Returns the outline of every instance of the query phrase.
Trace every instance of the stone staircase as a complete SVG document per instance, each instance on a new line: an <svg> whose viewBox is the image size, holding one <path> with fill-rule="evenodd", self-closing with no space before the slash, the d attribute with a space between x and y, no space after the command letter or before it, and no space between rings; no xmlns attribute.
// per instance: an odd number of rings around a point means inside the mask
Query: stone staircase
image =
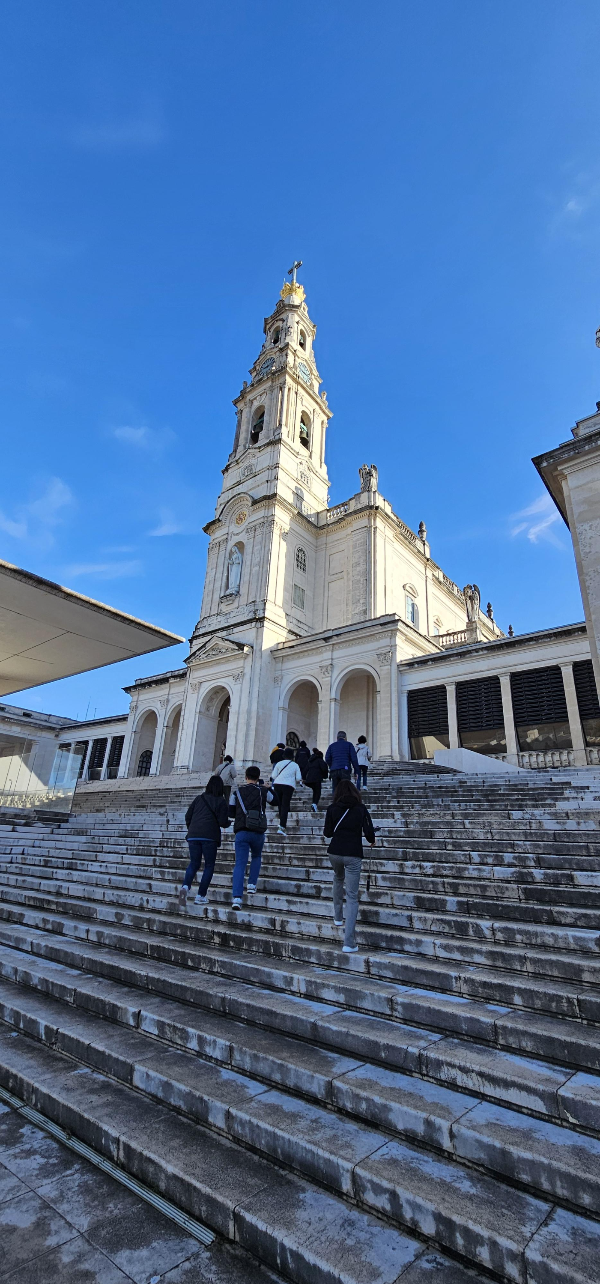
<svg viewBox="0 0 600 1284"><path fill-rule="evenodd" d="M182 816L192 792L183 785L143 792L80 791L68 825L0 826L0 1083L263 1263L270 1279L306 1284L478 1284L489 1278L521 1284L599 1284L600 1261L600 776L590 771L479 778L380 763L370 775L368 799L379 842L364 864L357 955L344 955L332 916L330 871L321 821L296 795L285 841L269 831L258 892L236 913L230 907L231 838L222 847L208 906L176 915L176 896L187 857Z"/></svg>

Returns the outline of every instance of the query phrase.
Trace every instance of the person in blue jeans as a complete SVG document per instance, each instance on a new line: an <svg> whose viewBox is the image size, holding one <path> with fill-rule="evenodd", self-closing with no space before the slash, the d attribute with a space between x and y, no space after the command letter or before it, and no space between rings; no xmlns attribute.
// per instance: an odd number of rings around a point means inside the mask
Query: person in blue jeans
<svg viewBox="0 0 600 1284"><path fill-rule="evenodd" d="M259 784L260 778L260 767L251 765L246 771L246 783L232 792L230 809L235 808L234 830L235 838L235 860L232 884L232 908L242 909L245 876L249 858L250 866L247 889L250 895L256 892L258 876L260 872L262 852L265 839L265 832L248 828L248 812L255 816L265 816L266 801L273 799L273 793L269 788Z"/></svg>
<svg viewBox="0 0 600 1284"><path fill-rule="evenodd" d="M190 857L178 899L178 910L182 910L186 907L188 895L195 877L204 859L204 869L195 901L196 904L205 905L208 900L207 894L214 871L217 851L221 843L221 829L229 827L230 820L221 777L215 775L210 778L204 793L195 798L186 812L187 839Z"/></svg>

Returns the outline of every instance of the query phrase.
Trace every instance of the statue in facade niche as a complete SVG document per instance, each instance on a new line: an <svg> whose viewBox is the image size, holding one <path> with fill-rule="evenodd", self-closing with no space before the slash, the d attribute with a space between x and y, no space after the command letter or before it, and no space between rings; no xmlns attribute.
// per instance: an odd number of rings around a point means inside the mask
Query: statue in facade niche
<svg viewBox="0 0 600 1284"><path fill-rule="evenodd" d="M359 469L359 474L361 485L361 492L376 492L378 489L378 470L376 466L363 464Z"/></svg>
<svg viewBox="0 0 600 1284"><path fill-rule="evenodd" d="M467 615L467 619L469 623L478 622L480 603L480 590L476 584L464 586L463 593Z"/></svg>
<svg viewBox="0 0 600 1284"><path fill-rule="evenodd" d="M243 561L242 554L238 546L234 546L230 552L228 562L228 569L227 592L232 593L239 593Z"/></svg>

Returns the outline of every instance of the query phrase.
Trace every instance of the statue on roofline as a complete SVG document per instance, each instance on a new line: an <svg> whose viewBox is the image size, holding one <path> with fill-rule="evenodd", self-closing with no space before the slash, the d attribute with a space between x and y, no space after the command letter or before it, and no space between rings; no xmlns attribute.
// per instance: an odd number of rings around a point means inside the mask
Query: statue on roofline
<svg viewBox="0 0 600 1284"><path fill-rule="evenodd" d="M464 587L463 592L467 615L467 619L469 623L478 622L480 603L480 590L476 584L469 584Z"/></svg>
<svg viewBox="0 0 600 1284"><path fill-rule="evenodd" d="M376 466L363 464L358 470L361 484L361 492L376 492L378 488L378 470Z"/></svg>

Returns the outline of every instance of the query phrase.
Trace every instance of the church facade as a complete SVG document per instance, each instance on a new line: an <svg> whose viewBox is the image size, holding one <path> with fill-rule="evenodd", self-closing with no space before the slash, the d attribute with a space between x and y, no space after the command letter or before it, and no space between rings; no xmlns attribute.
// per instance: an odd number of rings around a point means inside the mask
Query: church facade
<svg viewBox="0 0 600 1284"><path fill-rule="evenodd" d="M476 585L462 591L433 560L423 523L416 534L405 525L379 491L377 467L365 464L359 468L359 490L343 503L328 508L329 482L325 460L327 430L331 414L316 363L315 334L295 265L272 313L264 322L264 343L236 400L235 434L214 516L204 529L210 538L201 611L184 669L134 683L119 775L136 776L143 754L152 774L212 770L226 750L240 763L264 762L277 739L295 744L300 738L324 748L341 728L353 739L365 733L377 758L394 759L403 756L399 723L398 666L409 659L439 655L451 646L503 638L491 615L481 613Z"/></svg>

